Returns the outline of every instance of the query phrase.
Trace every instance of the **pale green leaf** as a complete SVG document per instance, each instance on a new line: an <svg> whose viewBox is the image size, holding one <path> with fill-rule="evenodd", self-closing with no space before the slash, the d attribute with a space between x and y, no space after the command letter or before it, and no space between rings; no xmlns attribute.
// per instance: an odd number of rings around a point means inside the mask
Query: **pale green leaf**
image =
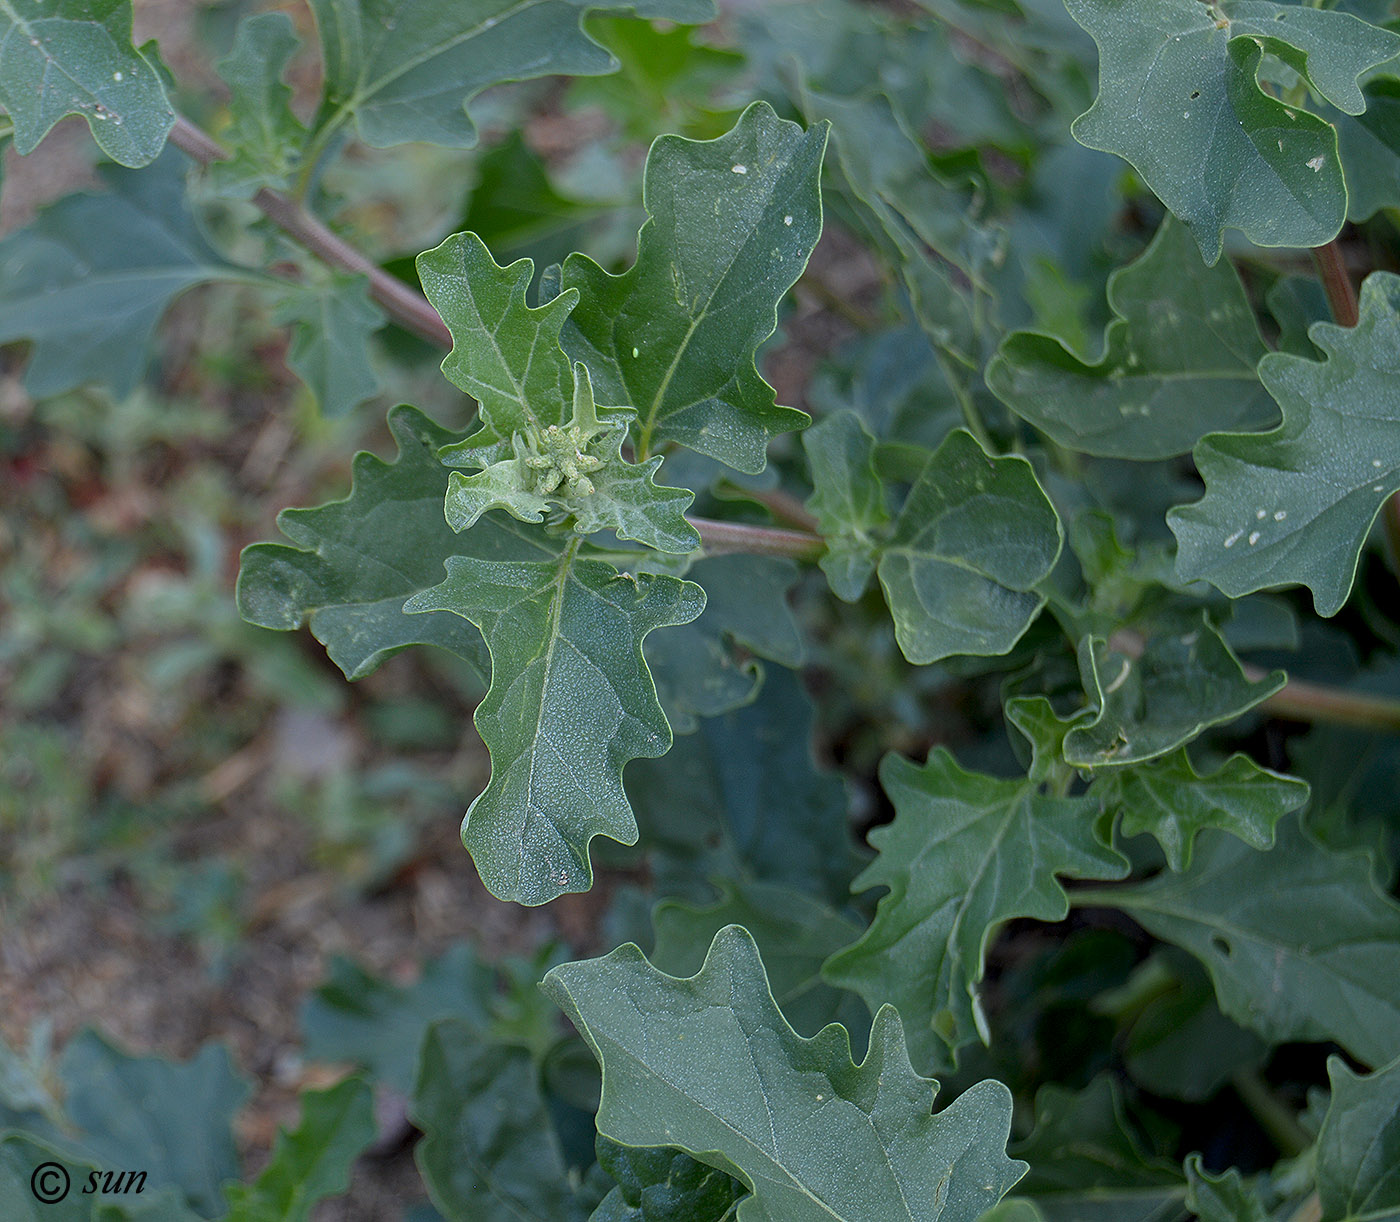
<svg viewBox="0 0 1400 1222"><path fill-rule="evenodd" d="M897 520L891 541L882 549L878 572L902 651L911 662L924 665L957 654L996 655L1008 652L1031 624L1046 600L1033 588L1049 574L1061 550L1062 534L1058 517L1025 458L989 456L969 432L955 429L928 461L912 488Z"/></svg>
<svg viewBox="0 0 1400 1222"><path fill-rule="evenodd" d="M1192 867L1181 873L1166 872L1146 882L1087 893L1075 899L1120 907L1157 937L1180 945L1200 959L1212 976L1222 1012L1274 1042L1334 1040L1364 1064L1378 1065L1390 1059L1400 1042L1400 998L1393 984L1400 976L1400 908L1376 890L1368 860L1363 855L1334 853L1316 845L1287 821L1279 825L1277 843L1267 854L1250 848L1234 837L1210 831L1201 834Z"/></svg>
<svg viewBox="0 0 1400 1222"><path fill-rule="evenodd" d="M1082 769L1120 766L1155 759L1192 740L1209 726L1235 719L1280 689L1287 680L1282 670L1252 681L1208 617L1203 615L1171 617L1140 648L1116 638L1085 637L1079 648L1080 671L1090 707L1097 710L1097 716L1078 719L1064 738L1064 760Z"/></svg>
<svg viewBox="0 0 1400 1222"><path fill-rule="evenodd" d="M1014 1184L1022 1168L1003 1154L1010 1123L1010 1094L997 1082L980 1082L935 1116L930 1114L936 1085L911 1069L898 1013L885 1006L876 1017L865 1062L853 1065L846 1029L833 1023L809 1041L793 1033L774 1004L756 947L743 927L731 926L717 933L701 973L684 981L661 974L629 943L601 959L556 966L543 986L585 1036L603 1068L603 1097L597 1120L599 1133L626 1145L672 1146L740 1178L754 1195L739 1206L737 1222L893 1222L903 1219L973 1222Z"/></svg>
<svg viewBox="0 0 1400 1222"><path fill-rule="evenodd" d="M827 131L820 125L804 132L798 125L779 119L766 103L754 103L727 135L705 142L664 135L653 144L647 160L643 198L650 218L639 233L637 262L626 272L613 277L581 253L571 255L563 267L563 298L580 297L563 331L565 348L588 366L602 400L637 408L636 450L643 459L673 441L751 474L763 470L769 438L805 424L806 414L776 405L774 391L755 370L755 350L776 329L776 305L804 269L823 225L818 180Z"/></svg>
<svg viewBox="0 0 1400 1222"><path fill-rule="evenodd" d="M743 925L755 942L767 967L770 989L787 1022L800 1034L814 1033L831 1021L843 1021L852 1029L865 1015L840 1012L861 1003L822 982L821 965L833 953L855 940L862 931L855 921L824 902L792 887L753 880L736 882L719 879L720 899L702 906L673 899L662 900L652 913L656 941L650 959L657 969L673 976L688 976L699 971L715 934L728 925Z"/></svg>
<svg viewBox="0 0 1400 1222"><path fill-rule="evenodd" d="M385 324L385 317L370 300L366 278L340 273L330 273L288 288L277 297L274 322L294 327L286 363L313 393L324 414L334 417L346 414L378 392L379 380L371 360L371 335Z"/></svg>
<svg viewBox="0 0 1400 1222"><path fill-rule="evenodd" d="M1358 1075L1336 1057L1328 1059L1332 1095L1318 1140L1317 1155L1318 1190L1327 1222L1393 1222L1400 1217L1400 1058L1368 1075Z"/></svg>
<svg viewBox="0 0 1400 1222"><path fill-rule="evenodd" d="M389 414L389 425L399 451L391 463L364 451L354 459L352 492L346 499L311 509L288 509L279 514L278 525L292 544L257 543L243 551L237 590L239 611L251 623L283 631L307 625L348 678L363 678L387 658L411 645L432 644L463 657L481 674L489 673L488 657L479 633L460 617L444 612L408 616L402 610L406 598L441 582L446 558L466 549L444 520L443 503L449 473L435 457L438 449L460 439L410 407L399 406ZM469 536L474 555L508 558L534 555L534 546L489 522Z"/></svg>
<svg viewBox="0 0 1400 1222"><path fill-rule="evenodd" d="M1319 322L1310 329L1310 338L1328 357L1321 363L1282 353L1268 355L1260 364L1260 377L1283 408L1283 424L1267 434L1210 434L1199 443L1193 456L1206 484L1205 496L1194 504L1172 510L1167 520L1179 543L1178 571L1186 578L1204 578L1234 598L1270 586L1301 584L1310 587L1318 614L1333 616L1348 599L1364 541L1384 502L1400 487L1400 390L1394 353L1400 345L1400 276L1378 271L1363 282L1360 323L1350 330Z"/></svg>
<svg viewBox="0 0 1400 1222"><path fill-rule="evenodd" d="M1186 1188L1180 1170L1165 1160L1151 1156L1131 1128L1116 1081L1103 1074L1076 1093L1054 1084L1042 1088L1035 1097L1035 1128L1027 1139L1012 1147L1031 1167L1017 1191L1037 1204L1047 1222L1182 1222L1186 1215L1182 1206Z"/></svg>
<svg viewBox="0 0 1400 1222"><path fill-rule="evenodd" d="M488 888L499 898L540 905L565 892L587 890L593 879L587 844L597 834L634 844L638 830L621 784L621 770L631 759L663 755L672 738L641 651L642 640L652 629L691 622L704 608L701 587L664 575L625 576L604 562L577 558L577 540L560 548L547 535L536 533L534 558L496 561L458 555L447 559L447 581L408 600L405 611L451 611L479 627L491 653L492 684L474 719L493 760L490 784L468 809L462 835Z"/></svg>
<svg viewBox="0 0 1400 1222"><path fill-rule="evenodd" d="M129 393L141 379L154 327L174 297L194 285L213 280L247 280L255 277L225 261L209 247L184 203L187 157L173 148L141 172L106 166L101 173L109 190L103 194L71 194L42 212L31 225L0 240L0 344L23 339L34 344L25 384L34 397L47 397L90 381L106 385L119 397Z"/></svg>
<svg viewBox="0 0 1400 1222"><path fill-rule="evenodd" d="M663 708L675 732L689 735L696 729L697 719L714 717L750 703L767 683L786 682L754 658L768 659L790 668L800 666L804 656L803 635L785 596L800 574L795 562L781 558L734 553L703 557L691 565L686 574L708 592L704 611L699 620L648 639L646 652Z"/></svg>
<svg viewBox="0 0 1400 1222"><path fill-rule="evenodd" d="M1266 351L1239 276L1228 261L1206 268L1187 230L1168 216L1144 255L1109 278L1108 301L1117 316L1105 332L1102 356L1087 362L1051 335L1019 331L1005 338L987 372L988 387L1022 417L1063 446L1089 454L1132 459L1162 459L1188 451L1206 432L1226 427L1244 430L1275 423L1278 412L1256 376L1255 367Z"/></svg>
<svg viewBox="0 0 1400 1222"><path fill-rule="evenodd" d="M1262 768L1242 753L1233 755L1214 771L1204 776L1196 771L1185 748L1177 751L1148 763L1102 772L1093 785L1093 794L1111 811L1121 814L1120 828L1125 835L1151 834L1159 841L1171 869L1179 871L1189 866L1196 834L1209 827L1228 832L1260 851L1273 845L1275 825L1283 815L1305 804L1310 790L1306 782Z"/></svg>
<svg viewBox="0 0 1400 1222"><path fill-rule="evenodd" d="M872 1010L888 1002L907 1017L911 1052L917 1064L949 1065L961 1045L987 1033L978 1000L987 946L1000 924L1019 916L1054 922L1066 916L1070 906L1057 876L1104 879L1123 876L1128 862L1101 842L1095 828L1098 812L1091 801L1045 795L1034 781L999 779L962 770L949 753L939 747L921 768L895 754L884 757L880 779L897 812L893 822L871 831L869 839L880 855L852 884L853 892L887 886L872 924L860 940L831 957L823 973L828 981L860 993Z"/></svg>
<svg viewBox="0 0 1400 1222"><path fill-rule="evenodd" d="M1306 73L1317 92L1342 108L1358 113L1365 105L1356 78L1400 51L1400 39L1348 14L1256 0L1223 0L1213 7L1196 0L1065 0L1070 15L1092 35L1100 50L1100 92L1093 106L1073 123L1073 134L1082 144L1123 156L1178 218L1188 224L1209 265L1218 261L1225 227L1239 228L1256 245L1313 247L1333 239L1346 217L1346 193L1334 129L1318 117L1266 95L1256 78L1265 49Z"/></svg>
<svg viewBox="0 0 1400 1222"><path fill-rule="evenodd" d="M175 119L151 48L136 49L132 44L132 6L130 0L0 0L0 103L13 121L15 146L22 155L31 152L58 121L68 115L80 114L87 122L100 148L113 160L128 167L144 167L159 155Z"/></svg>
<svg viewBox="0 0 1400 1222"><path fill-rule="evenodd" d="M259 13L240 21L230 53L214 65L230 91L229 108L230 124L220 134L220 139L232 156L211 166L211 179L222 193L236 197L250 197L263 188L283 189L290 185L307 131L290 108L291 90L282 77L301 44L286 13Z"/></svg>
<svg viewBox="0 0 1400 1222"><path fill-rule="evenodd" d="M433 1024L424 1040L410 1116L424 1134L414 1156L433 1201L446 1218L486 1222L582 1222L587 1215L571 1191L565 1160L530 1053L526 1048L507 1047L482 1039L479 1031L466 1022L451 1019Z"/></svg>
<svg viewBox="0 0 1400 1222"><path fill-rule="evenodd" d="M352 1163L377 1135L371 1086L362 1079L350 1078L326 1090L303 1093L301 1121L295 1131L280 1130L269 1163L251 1184L239 1184L229 1187L227 1222L307 1222L317 1201L344 1193L349 1188Z"/></svg>
<svg viewBox="0 0 1400 1222"><path fill-rule="evenodd" d="M861 597L876 566L880 533L890 520L883 486L874 469L875 441L854 411L845 410L827 417L804 432L803 440L814 490L806 506L816 517L828 549L818 561L837 596L850 603Z"/></svg>
<svg viewBox="0 0 1400 1222"><path fill-rule="evenodd" d="M598 1160L604 1171L618 1183L590 1217L590 1222L732 1222L737 1203L746 1195L742 1186L730 1176L671 1148L626 1147L600 1137L597 1143Z"/></svg>
<svg viewBox="0 0 1400 1222"><path fill-rule="evenodd" d="M470 116L470 101L485 88L502 82L551 75L591 75L615 71L616 60L580 28L584 16L595 7L685 23L707 22L715 15L712 0L635 0L631 3L592 5L581 0L419 0L312 0L325 63L325 89L320 126L333 130L352 121L364 142L381 148L409 141L425 141L456 148L472 147L477 133Z"/></svg>

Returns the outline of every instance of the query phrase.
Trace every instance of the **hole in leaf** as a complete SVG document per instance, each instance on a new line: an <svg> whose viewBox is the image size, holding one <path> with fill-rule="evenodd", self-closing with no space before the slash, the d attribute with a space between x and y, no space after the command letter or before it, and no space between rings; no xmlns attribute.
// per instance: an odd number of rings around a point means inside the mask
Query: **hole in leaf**
<svg viewBox="0 0 1400 1222"><path fill-rule="evenodd" d="M1195 90L1189 95L1191 100L1195 100L1199 98L1201 94L1199 90Z"/></svg>
<svg viewBox="0 0 1400 1222"><path fill-rule="evenodd" d="M1232 953L1232 948L1228 940L1219 934L1211 936L1210 943L1213 949L1223 956L1229 958Z"/></svg>

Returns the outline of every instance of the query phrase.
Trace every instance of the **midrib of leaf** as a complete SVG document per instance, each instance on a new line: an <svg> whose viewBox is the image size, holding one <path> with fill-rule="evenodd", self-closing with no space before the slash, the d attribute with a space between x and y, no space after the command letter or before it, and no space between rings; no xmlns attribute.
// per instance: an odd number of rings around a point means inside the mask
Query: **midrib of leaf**
<svg viewBox="0 0 1400 1222"><path fill-rule="evenodd" d="M29 22L20 17L8 0L0 0L0 11L11 19L15 28L31 41L36 41L36 37ZM89 88L81 83L68 72L56 58L49 56L46 61L57 72L69 80L74 87L90 98L94 96ZM47 66L44 72L44 85L46 88L49 69ZM89 22L105 33L105 28L97 22ZM2 49L5 43L0 43Z"/></svg>
<svg viewBox="0 0 1400 1222"><path fill-rule="evenodd" d="M555 588L550 611L549 631L543 655L544 675L540 687L539 705L535 718L535 724L542 727L549 692L553 659L560 637L560 625L565 594L573 563L582 542L582 537L575 537L568 545L561 557L560 571L553 584ZM528 799L533 806L535 793L535 774L540 753L537 736L531 747L527 793ZM526 854L524 834L528 827L528 820L522 825L521 858Z"/></svg>

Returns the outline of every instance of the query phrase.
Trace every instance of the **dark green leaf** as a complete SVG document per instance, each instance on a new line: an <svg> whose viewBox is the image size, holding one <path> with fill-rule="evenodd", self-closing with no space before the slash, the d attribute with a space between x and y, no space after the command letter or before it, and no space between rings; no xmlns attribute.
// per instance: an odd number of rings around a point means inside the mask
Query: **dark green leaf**
<svg viewBox="0 0 1400 1222"><path fill-rule="evenodd" d="M551 75L589 75L614 71L616 63L608 52L582 32L580 22L594 6L582 0L483 0L466 6L453 0L311 0L321 39L325 69L325 94L320 125L331 131L352 120L363 141L380 148L410 141L425 141L458 148L472 147L477 137L469 109L472 99L485 88L502 82ZM693 23L711 20L714 14L713 0L637 0L601 8L630 10L641 16Z"/></svg>
<svg viewBox="0 0 1400 1222"><path fill-rule="evenodd" d="M136 49L132 44L132 6L129 0L5 0L0 5L0 100L13 122L15 144L21 155L31 152L58 120L73 113L84 116L100 148L115 161L128 167L144 167L159 155L176 117L166 96L153 48Z"/></svg>
<svg viewBox="0 0 1400 1222"><path fill-rule="evenodd" d="M1206 485L1206 495L1194 504L1174 509L1167 519L1179 542L1178 571L1186 578L1204 578L1234 598L1270 586L1299 583L1310 587L1318 614L1333 616L1347 600L1367 533L1385 501L1400 487L1400 395L1392 356L1400 342L1400 277L1378 271L1362 285L1360 323L1351 329L1316 323L1308 334L1328 358L1320 363L1283 353L1269 354L1260 364L1260 378L1283 408L1284 423L1268 434L1210 434L1197 445L1194 457Z"/></svg>
<svg viewBox="0 0 1400 1222"><path fill-rule="evenodd" d="M1056 875L1111 879L1127 873L1127 862L1100 841L1095 828L1097 810L1091 802L1043 795L1033 780L1003 780L962 770L945 750L935 749L922 769L894 754L881 761L881 783L896 808L895 821L869 834L880 855L852 884L853 891L888 886L872 924L860 940L830 958L823 975L831 982L862 994L872 1011L889 1002L908 1017L911 1052L919 1065L948 1066L960 1046L987 1032L978 997L986 949L998 925L1018 916L1050 921L1063 919L1070 906Z"/></svg>
<svg viewBox="0 0 1400 1222"><path fill-rule="evenodd" d="M1318 1138L1317 1153L1318 1190L1323 1206L1323 1216L1331 1222L1367 1219L1373 1222L1391 1222L1400 1217L1400 1058L1368 1075L1355 1074L1338 1058L1330 1058L1327 1066L1333 1094Z"/></svg>
<svg viewBox="0 0 1400 1222"><path fill-rule="evenodd" d="M349 679L365 676L390 656L414 644L434 644L465 659L484 675L490 670L487 653L479 633L459 617L446 612L409 616L401 610L407 597L441 582L446 558L465 549L444 519L443 504L449 473L436 458L437 449L460 440L412 408L400 406L389 414L389 425L399 449L394 462L386 462L367 452L355 456L353 490L348 498L316 508L284 510L277 523L294 545L259 543L244 549L238 584L238 608L245 619L270 629L291 630L305 623ZM486 526L472 533L472 548L480 555L492 534L497 555L529 555L535 550L517 537Z"/></svg>
<svg viewBox="0 0 1400 1222"><path fill-rule="evenodd" d="M878 571L902 650L911 663L926 664L957 654L994 655L1008 653L1044 605L1045 597L1033 588L1050 573L1061 550L1062 534L1058 518L1025 458L989 456L970 432L954 430L927 462L900 512L891 541L882 549Z"/></svg>
<svg viewBox="0 0 1400 1222"><path fill-rule="evenodd" d="M1109 809L1121 813L1121 829L1125 835L1152 834L1162 846L1170 868L1179 871L1189 867L1195 836L1209 826L1229 832L1258 850L1271 847L1278 819L1307 802L1309 790L1307 783L1260 767L1243 754L1233 755L1214 772L1204 776L1197 773L1185 748L1146 764L1104 772L1096 781L1092 792Z"/></svg>
<svg viewBox="0 0 1400 1222"><path fill-rule="evenodd" d="M129 393L141 378L154 327L172 300L191 286L211 280L247 280L254 276L227 263L208 246L185 205L185 175L190 162L173 147L140 173L109 166L102 171L107 193L69 195L40 214L36 222L0 241L0 343L26 339L34 345L25 383L34 397L50 396L89 381L107 385L118 397Z"/></svg>
<svg viewBox="0 0 1400 1222"><path fill-rule="evenodd" d="M599 561L577 558L577 541L560 548L547 535L536 533L534 558L509 561L450 556L446 581L409 599L406 611L451 611L479 627L491 653L492 684L474 719L493 759L490 785L468 808L462 835L488 888L499 898L540 905L567 891L587 890L593 881L587 843L600 833L626 844L635 843L638 830L621 783L621 770L631 759L664 755L672 736L642 654L641 642L652 629L691 622L704 610L701 587L666 575L626 575Z"/></svg>
<svg viewBox="0 0 1400 1222"><path fill-rule="evenodd" d="M302 1119L296 1131L281 1130L270 1162L252 1184L240 1184L230 1187L228 1222L306 1222L316 1202L343 1193L349 1188L352 1163L376 1136L372 1089L365 1080L352 1078L324 1091L308 1092L302 1096Z"/></svg>
<svg viewBox="0 0 1400 1222"><path fill-rule="evenodd" d="M746 1195L741 1185L730 1176L674 1149L625 1147L600 1137L597 1144L599 1164L617 1184L590 1218L590 1222L729 1222L734 1216L735 1205Z"/></svg>
<svg viewBox="0 0 1400 1222"><path fill-rule="evenodd" d="M1202 832L1194 862L1184 873L1164 873L1149 881L1092 893L1092 900L1120 907L1156 936L1180 945L1200 959L1212 975L1222 1012L1274 1042L1334 1040L1362 1062L1375 1065L1390 1059L1400 1041L1400 1000L1393 983L1400 978L1400 908L1377 891L1365 856L1328 852L1285 821L1279 826L1276 846L1265 854L1219 832Z"/></svg>
<svg viewBox="0 0 1400 1222"><path fill-rule="evenodd" d="M451 1019L433 1024L424 1042L410 1116L425 1134L414 1155L435 1204L447 1218L486 1222L582 1222L588 1213L574 1197L560 1143L550 1121L537 1070L527 1049L506 1047L483 1040L471 1024Z"/></svg>
<svg viewBox="0 0 1400 1222"><path fill-rule="evenodd" d="M1248 429L1275 423L1277 410L1255 375L1255 366L1266 351L1251 307L1237 273L1228 261L1206 268L1186 229L1169 216L1142 257L1109 278L1108 301L1117 316L1105 332L1102 356L1088 363L1050 335L1019 331L1005 338L986 374L989 387L1018 414L1060 444L1087 454L1133 459L1161 459L1188 451L1204 433L1224 427Z"/></svg>
<svg viewBox="0 0 1400 1222"><path fill-rule="evenodd" d="M766 103L754 103L728 134L708 143L661 136L648 155L644 195L649 218L639 234L637 261L625 274L613 277L581 253L570 256L563 268L563 295L581 295L564 331L565 348L589 367L603 401L637 407L636 452L643 459L673 441L751 474L763 470L769 438L807 422L804 413L776 405L773 391L754 366L756 349L776 329L776 305L803 270L822 228L818 180L827 131L820 125L807 131L778 117Z"/></svg>
<svg viewBox="0 0 1400 1222"><path fill-rule="evenodd" d="M1259 1197L1244 1181L1237 1170L1232 1169L1219 1176L1205 1172L1199 1154L1192 1154L1186 1159L1185 1168L1188 1181L1187 1206L1201 1222L1270 1222L1269 1211Z"/></svg>
<svg viewBox="0 0 1400 1222"><path fill-rule="evenodd" d="M1220 259L1223 229L1234 226L1259 246L1319 246L1334 238L1346 216L1346 193L1334 129L1319 118L1262 92L1256 77L1266 49L1307 75L1315 89L1338 106L1357 114L1365 105L1356 81L1363 72L1400 52L1400 40L1347 14L1257 0L1223 0L1216 6L1193 0L1141 0L1130 7L1108 0L1065 0L1071 16L1092 35L1100 50L1100 92L1092 108L1073 123L1073 133L1082 144L1123 156L1178 218L1188 224L1209 265Z"/></svg>
<svg viewBox="0 0 1400 1222"><path fill-rule="evenodd" d="M885 1006L876 1017L865 1062L853 1065L847 1032L833 1023L809 1041L794 1034L774 1004L756 947L742 926L719 931L700 974L684 981L661 974L629 943L601 959L553 968L543 986L584 1034L603 1068L603 1099L597 1120L599 1133L627 1145L672 1146L738 1176L755 1195L740 1205L737 1222L818 1222L914 1219L973 1222L1015 1183L1021 1168L1003 1154L1010 1121L1010 1095L999 1083L983 1082L967 1091L935 1117L929 1114L936 1085L912 1072L897 1012Z"/></svg>

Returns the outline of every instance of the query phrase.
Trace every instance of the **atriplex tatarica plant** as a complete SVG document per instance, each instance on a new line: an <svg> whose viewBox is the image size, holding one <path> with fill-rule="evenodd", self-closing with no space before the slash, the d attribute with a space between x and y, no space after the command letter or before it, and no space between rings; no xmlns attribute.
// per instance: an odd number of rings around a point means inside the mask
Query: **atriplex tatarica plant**
<svg viewBox="0 0 1400 1222"><path fill-rule="evenodd" d="M67 196L0 244L0 341L27 341L27 390L38 399L93 382L128 395L147 373L156 326L172 299L196 284L262 295L292 334L286 360L329 417L411 384L430 359L465 397L447 424L408 404L388 411L395 452L355 456L345 499L280 514L283 540L245 549L236 594L244 618L270 629L308 628L352 681L412 645L450 651L485 684L474 721L491 768L461 827L481 879L500 901L535 906L609 879L599 921L618 948L593 959L491 968L491 950L434 964L415 991L352 975L323 988L308 1012L308 1050L375 1069L374 1039L395 1040L430 1198L444 1218L684 1222L1354 1220L1400 1219L1400 508L1400 86L1400 20L1390 0L921 0L915 2L643 0L323 0L245 16L218 65L222 94L185 100L123 0L0 0L0 136L28 155L60 117L81 114L108 159L100 192ZM260 1180L224 1189L168 1131L156 1178L169 1217L303 1218L374 1135L370 1087L358 1076L318 1096ZM381 264L344 237L365 149L392 166L423 143L452 149L477 178L478 231L421 233L417 261ZM585 206L514 134L531 110L568 117L592 106L648 154L618 204ZM0 1093L0 1185L18 1202L39 1162L112 1148L76 1105L114 1051L92 1041L67 1058L68 1120ZM802 352L784 398L758 372L766 352ZM283 74L312 56L319 53L319 97L295 97ZM581 78L567 89L492 88L544 76ZM147 1217L114 1197L88 1218ZM135 1081L173 1072L116 1060ZM616 229L636 208L635 252Z"/></svg>

